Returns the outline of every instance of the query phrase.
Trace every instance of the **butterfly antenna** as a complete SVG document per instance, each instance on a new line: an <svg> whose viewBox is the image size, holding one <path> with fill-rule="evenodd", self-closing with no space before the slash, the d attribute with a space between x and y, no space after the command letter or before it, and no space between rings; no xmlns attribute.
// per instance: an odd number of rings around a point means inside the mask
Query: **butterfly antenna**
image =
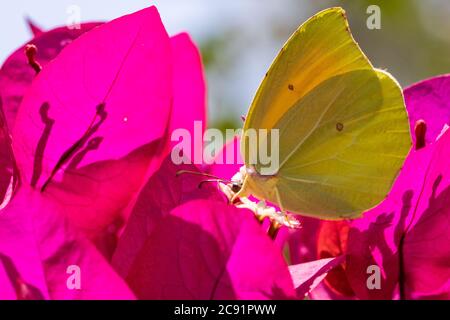
<svg viewBox="0 0 450 320"><path fill-rule="evenodd" d="M201 172L186 170L181 170L176 173L177 178L178 177L184 174L188 174L200 176L212 178L218 180L222 180L221 178L214 175L209 174Z"/></svg>
<svg viewBox="0 0 450 320"><path fill-rule="evenodd" d="M222 179L209 179L207 180L201 181L198 186L199 189L201 189L204 184L209 183L231 183L231 181Z"/></svg>

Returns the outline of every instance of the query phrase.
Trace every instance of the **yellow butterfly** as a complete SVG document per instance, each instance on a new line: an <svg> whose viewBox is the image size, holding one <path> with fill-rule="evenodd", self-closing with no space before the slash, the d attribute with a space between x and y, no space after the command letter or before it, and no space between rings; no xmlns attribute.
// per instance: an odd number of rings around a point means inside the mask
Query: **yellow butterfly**
<svg viewBox="0 0 450 320"><path fill-rule="evenodd" d="M241 151L244 156L245 168L241 189L235 196L240 197L253 196L277 204L282 210L309 216L331 219L354 218L381 202L387 195L411 147L411 143L408 120L401 88L394 78L387 72L374 68L352 37L344 10L340 8L330 8L317 14L301 25L288 41L274 61L256 94L245 121L241 143ZM259 161L251 164L250 159L256 159L255 148L248 136L249 129L279 129L279 165L273 174L263 175L264 164Z"/></svg>

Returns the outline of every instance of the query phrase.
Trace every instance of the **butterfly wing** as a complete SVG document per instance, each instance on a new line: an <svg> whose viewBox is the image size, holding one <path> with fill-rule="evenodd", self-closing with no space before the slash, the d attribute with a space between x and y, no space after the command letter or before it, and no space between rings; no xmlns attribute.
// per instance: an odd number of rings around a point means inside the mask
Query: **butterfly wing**
<svg viewBox="0 0 450 320"><path fill-rule="evenodd" d="M290 38L273 63L262 82L248 113L244 126L244 130L250 128L272 128L282 115L295 103L316 86L332 76L359 69L369 69L373 67L358 46L350 33L344 10L340 8L330 8L317 14L304 23Z"/></svg>
<svg viewBox="0 0 450 320"><path fill-rule="evenodd" d="M280 204L285 210L329 219L354 217L382 201L388 193L411 146L408 122L400 87L389 74L378 70L359 70L336 76L326 81L313 90L285 114L274 127L280 129L280 163L278 173L272 178L255 176L254 180L256 195Z"/></svg>
<svg viewBox="0 0 450 320"><path fill-rule="evenodd" d="M294 63L305 66L312 59L301 45L305 36L310 50L319 62L317 72L307 71L308 76L301 75L301 68L291 75L281 74L278 82L269 75L264 81L252 107L244 129L279 128L279 168L277 174L270 176L260 175L262 164L256 163L255 173L247 176L243 192L276 203L286 210L312 216L332 219L356 216L379 203L389 191L411 145L407 116L400 86L389 74L371 67L345 27L337 29L337 25L347 25L340 9L329 9L313 17L300 28L290 41L300 42L294 45L288 44L270 70L281 70L277 64ZM308 35L309 24L314 25L315 37L325 37L323 45L319 39L309 40L314 35ZM305 83L299 89L310 87L291 99L288 93L296 93L297 83ZM242 146L246 160L249 141L243 137ZM318 32L320 20L325 31ZM279 86L268 86L270 80ZM283 54L290 57L285 61ZM341 66L336 69L333 64ZM303 50L306 54L298 54Z"/></svg>

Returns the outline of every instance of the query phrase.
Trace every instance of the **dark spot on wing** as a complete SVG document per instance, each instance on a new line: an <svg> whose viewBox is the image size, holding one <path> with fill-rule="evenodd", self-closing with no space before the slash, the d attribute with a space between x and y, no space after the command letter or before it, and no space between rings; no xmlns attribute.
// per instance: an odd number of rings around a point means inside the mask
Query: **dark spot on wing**
<svg viewBox="0 0 450 320"><path fill-rule="evenodd" d="M288 87L288 88L290 91L294 91L294 89L295 89L293 84L289 84Z"/></svg>
<svg viewBox="0 0 450 320"><path fill-rule="evenodd" d="M338 122L336 125L336 130L340 132L343 131L344 127L344 126L343 124Z"/></svg>

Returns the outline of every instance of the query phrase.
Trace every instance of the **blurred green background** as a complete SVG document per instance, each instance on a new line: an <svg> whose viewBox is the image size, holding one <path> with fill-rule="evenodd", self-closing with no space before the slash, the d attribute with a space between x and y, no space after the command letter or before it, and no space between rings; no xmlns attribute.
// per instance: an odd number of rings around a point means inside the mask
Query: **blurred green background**
<svg viewBox="0 0 450 320"><path fill-rule="evenodd" d="M171 34L187 30L201 48L207 72L209 99L209 126L219 128L233 128L242 126L241 115L245 114L259 85L260 81L283 44L302 22L320 10L333 6L342 6L347 12L351 28L355 38L376 67L386 69L394 75L404 87L422 79L436 75L450 72L450 0L334 0L230 0L224 1L206 0L61 0L17 0L0 2L0 30L9 30L0 34L0 63L13 50L29 39L30 35L23 18L29 16L46 30L67 23L67 6L74 5L81 7L81 21L108 20L153 5L157 6L166 27ZM381 10L381 30L371 30L367 28L366 21L369 16L366 12L369 5L378 5Z"/></svg>
<svg viewBox="0 0 450 320"><path fill-rule="evenodd" d="M432 76L450 72L450 0L391 0L377 1L369 0L319 1L284 0L271 2L274 10L269 9L266 17L248 12L248 25L239 21L230 24L226 30L200 41L201 48L206 66L210 91L210 100L211 126L220 128L241 127L240 115L245 113L259 84L268 67L282 45L301 23L318 11L331 6L341 6L346 10L352 32L356 40L375 66L387 70L395 76L403 87ZM369 16L366 12L368 6L376 4L381 8L381 30L368 30L366 23ZM271 6L265 1L261 1L259 11L264 6Z"/></svg>

